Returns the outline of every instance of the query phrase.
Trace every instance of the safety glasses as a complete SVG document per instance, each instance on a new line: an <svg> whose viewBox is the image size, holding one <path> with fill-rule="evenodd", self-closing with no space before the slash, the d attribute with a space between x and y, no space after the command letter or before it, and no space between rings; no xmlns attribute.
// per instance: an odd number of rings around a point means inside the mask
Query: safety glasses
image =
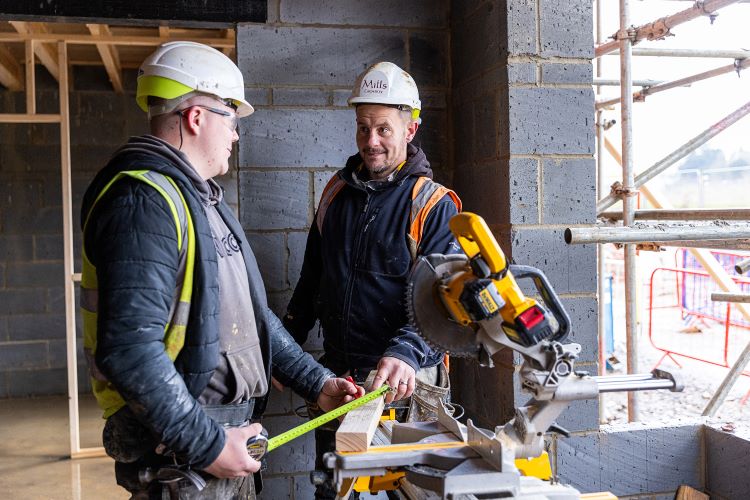
<svg viewBox="0 0 750 500"><path fill-rule="evenodd" d="M213 113L229 118L229 126L230 130L236 130L238 123L238 117L236 113L207 106L201 105L195 105L206 110Z"/></svg>
<svg viewBox="0 0 750 500"><path fill-rule="evenodd" d="M213 113L229 118L228 127L233 131L237 129L238 121L238 117L236 113L220 109L198 104L191 106L199 107ZM178 111L181 116L188 108Z"/></svg>

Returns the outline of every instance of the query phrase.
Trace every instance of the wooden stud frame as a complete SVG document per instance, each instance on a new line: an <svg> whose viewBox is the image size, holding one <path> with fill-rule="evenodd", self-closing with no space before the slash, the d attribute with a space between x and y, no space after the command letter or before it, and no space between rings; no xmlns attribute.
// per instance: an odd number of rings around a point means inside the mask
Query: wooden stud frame
<svg viewBox="0 0 750 500"><path fill-rule="evenodd" d="M61 180L63 211L66 337L70 432L70 457L74 459L106 456L103 447L81 448L77 370L75 284L80 281L81 275L74 270L71 165L69 91L69 63L67 48L68 44L92 44L97 46L115 90L122 91L119 75L121 69L116 50L116 45L131 45L156 46L169 40L170 33L168 28L160 30L160 36L113 36L106 25L88 25L91 35L52 34L43 23L26 23L18 21L13 24L18 33L0 33L0 42L25 43L25 71L26 113L0 113L0 123L38 123L49 124L60 123ZM59 81L59 114L37 114L36 108L35 59L41 61ZM235 42L233 32L226 30L223 37L202 37L193 39L226 51L233 50Z"/></svg>
<svg viewBox="0 0 750 500"><path fill-rule="evenodd" d="M80 281L80 274L74 272L73 231L70 138L69 85L67 46L65 41L58 41L54 52L59 71L58 77L59 91L59 114L36 114L36 91L34 69L35 39L26 39L26 75L25 79L26 105L26 113L0 114L0 123L38 123L51 124L58 123L60 127L61 180L63 207L63 216L65 296L66 337L70 433L70 458L100 457L105 455L103 447L81 448L80 431L77 370L76 334L75 282Z"/></svg>

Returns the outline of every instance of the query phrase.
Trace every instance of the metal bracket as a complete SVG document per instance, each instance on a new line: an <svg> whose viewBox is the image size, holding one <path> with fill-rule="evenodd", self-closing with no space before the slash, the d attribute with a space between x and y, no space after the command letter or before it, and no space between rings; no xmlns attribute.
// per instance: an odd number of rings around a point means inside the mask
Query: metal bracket
<svg viewBox="0 0 750 500"><path fill-rule="evenodd" d="M719 14L718 12L706 10L705 1L701 0L697 0L694 5L694 7L701 10L704 16L709 17L710 23L712 26Z"/></svg>
<svg viewBox="0 0 750 500"><path fill-rule="evenodd" d="M641 251L648 251L659 252L667 250L660 245L651 241L650 243L641 243L636 245L636 250Z"/></svg>
<svg viewBox="0 0 750 500"><path fill-rule="evenodd" d="M606 119L601 122L596 124L600 127L605 131L608 130L618 122L614 119Z"/></svg>
<svg viewBox="0 0 750 500"><path fill-rule="evenodd" d="M741 75L741 71L745 68L742 67L742 63L744 60L744 58L735 58L733 64L738 77L742 76Z"/></svg>
<svg viewBox="0 0 750 500"><path fill-rule="evenodd" d="M629 197L633 197L639 195L639 190L635 188L624 187L620 181L617 181L611 185L611 193L613 196L622 198Z"/></svg>
<svg viewBox="0 0 750 500"><path fill-rule="evenodd" d="M661 18L648 25L648 29L645 38L650 41L657 40L662 40L670 36L674 36L666 22L666 18Z"/></svg>
<svg viewBox="0 0 750 500"><path fill-rule="evenodd" d="M618 41L626 39L629 39L633 45L634 44L637 43L637 28L632 25L626 29L622 29L617 31L611 38Z"/></svg>

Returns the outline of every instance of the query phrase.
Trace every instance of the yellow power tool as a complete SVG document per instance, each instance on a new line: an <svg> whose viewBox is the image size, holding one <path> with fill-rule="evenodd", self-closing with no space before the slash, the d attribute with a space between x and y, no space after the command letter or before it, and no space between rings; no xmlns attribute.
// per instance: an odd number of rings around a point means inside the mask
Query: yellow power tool
<svg viewBox="0 0 750 500"><path fill-rule="evenodd" d="M425 339L435 347L456 356L475 356L485 364L491 364L491 354L482 350L483 344L476 334L480 325L499 316L502 320L502 329L512 341L523 347L533 346L544 340L561 342L567 337L570 321L556 294L544 275L537 269L527 266L510 265L496 240L483 219L476 214L465 212L451 218L449 227L466 255L430 255L418 260L411 274L407 295L410 319ZM515 278L532 278L544 305L524 294ZM447 314L436 314L436 305L442 305Z"/></svg>

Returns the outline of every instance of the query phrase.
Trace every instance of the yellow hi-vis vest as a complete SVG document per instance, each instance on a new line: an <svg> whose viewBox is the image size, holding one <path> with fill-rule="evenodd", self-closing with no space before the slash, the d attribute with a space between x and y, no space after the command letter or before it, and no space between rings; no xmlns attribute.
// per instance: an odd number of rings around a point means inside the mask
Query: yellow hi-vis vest
<svg viewBox="0 0 750 500"><path fill-rule="evenodd" d="M419 176L412 189L411 197L412 201L406 238L412 262L416 260L417 252L422 239L425 222L431 210L446 194L450 196L458 211L462 211L462 203L456 193L425 176ZM323 190L316 215L316 224L321 237L323 232L323 224L327 210L335 197L347 183L337 174L333 175Z"/></svg>
<svg viewBox="0 0 750 500"><path fill-rule="evenodd" d="M163 340L166 353L172 361L176 359L184 344L193 286L193 276L195 257L195 234L192 218L185 199L174 181L169 177L157 172L147 170L121 171L109 181L97 196L86 218L83 231L85 239L86 226L96 204L115 182L126 176L143 182L152 187L164 197L174 218L180 260L185 259L185 271L178 298L166 326ZM88 362L93 392L104 413L103 417L107 418L124 406L125 402L112 385L98 369L94 363L97 340L98 285L96 270L86 254L84 242L82 256L83 264L81 282L81 309L83 321L84 351Z"/></svg>

